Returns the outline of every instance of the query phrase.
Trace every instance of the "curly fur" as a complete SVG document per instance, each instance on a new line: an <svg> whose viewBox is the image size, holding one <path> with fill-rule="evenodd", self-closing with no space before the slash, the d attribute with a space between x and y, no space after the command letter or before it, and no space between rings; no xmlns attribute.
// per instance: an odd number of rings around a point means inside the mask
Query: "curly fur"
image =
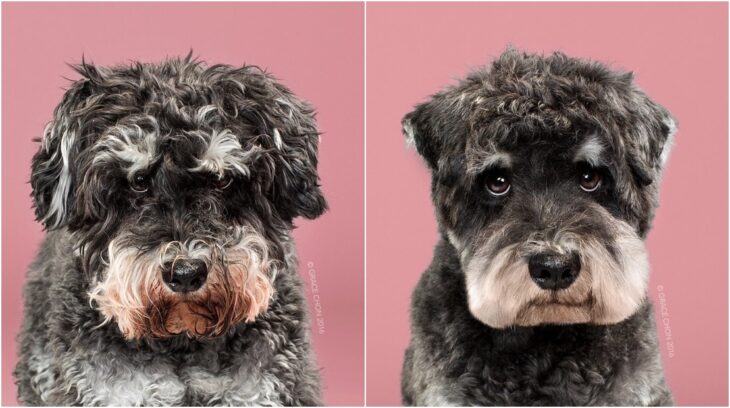
<svg viewBox="0 0 730 408"><path fill-rule="evenodd" d="M402 387L404 403L419 405L631 405L669 404L672 400L663 378L651 308L647 299L648 263L644 241L658 202L658 185L675 127L673 117L632 83L632 74L614 71L599 63L572 58L560 53L547 56L524 53L509 49L490 65L436 95L405 116L402 129L431 169L433 200L442 237L431 264L413 294L411 339L403 370ZM529 270L528 261L544 254L575 257L581 266L574 282L558 291L538 287ZM487 182L493 173L506 174L510 189L498 196L487 191ZM594 192L579 188L580 171L587 166L602 178Z"/></svg>
<svg viewBox="0 0 730 408"><path fill-rule="evenodd" d="M75 68L82 78L70 85L46 130L32 164L31 180L36 217L49 230L45 242L28 275L25 293L25 318L20 338L21 352L15 375L21 402L31 405L322 405L319 378L309 341L307 316L291 234L295 217L315 218L327 210L316 169L318 135L313 109L264 71L253 66L206 65L189 57L154 64L142 63L106 68L83 63ZM191 293L173 292L164 276L181 260L202 262L208 271L204 285Z"/></svg>
<svg viewBox="0 0 730 408"><path fill-rule="evenodd" d="M258 234L240 231L241 240L227 250L208 247L202 240L190 241L185 249L179 241L167 242L164 247L140 256L134 248L119 247L115 240L109 244L109 265L106 279L95 284L89 293L90 299L106 318L105 322L116 321L122 334L129 339L139 338L149 334L158 337L185 332L200 336L219 335L233 325L243 321L252 322L259 313L267 308L276 263L268 258L266 243ZM167 288L160 276L163 272L163 265L168 262L173 263L180 258L201 260L210 265L205 290L196 292L182 299Z"/></svg>

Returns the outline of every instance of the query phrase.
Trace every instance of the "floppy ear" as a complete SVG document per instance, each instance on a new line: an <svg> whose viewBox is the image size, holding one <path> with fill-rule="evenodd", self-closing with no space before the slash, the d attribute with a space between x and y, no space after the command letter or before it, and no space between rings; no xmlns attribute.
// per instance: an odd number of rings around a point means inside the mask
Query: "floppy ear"
<svg viewBox="0 0 730 408"><path fill-rule="evenodd" d="M290 219L300 216L313 219L321 215L328 207L320 187L317 169L319 133L316 125L314 109L305 102L296 97L290 90L256 67L249 66L236 70L231 73L237 86L223 90L236 106L238 116L254 126L266 145L273 172L271 190L272 200L277 210L282 217Z"/></svg>
<svg viewBox="0 0 730 408"><path fill-rule="evenodd" d="M437 132L436 128L437 124L432 121L440 115L435 110L431 103L424 103L416 106L415 110L405 115L401 122L402 130L408 145L413 145L432 170L437 170L438 153L441 149L442 141Z"/></svg>
<svg viewBox="0 0 730 408"><path fill-rule="evenodd" d="M431 170L435 172L440 170L448 172L456 164L440 161L441 157L457 158L461 156L457 153L464 151L469 126L470 106L465 100L465 89L460 88L450 88L433 96L431 100L416 106L415 110L407 114L402 120L402 131L408 143L414 145Z"/></svg>
<svg viewBox="0 0 730 408"><path fill-rule="evenodd" d="M644 96L638 107L639 117L630 138L626 141L627 153L627 163L637 184L644 187L658 181L667 162L677 128L675 120L667 110L651 101Z"/></svg>
<svg viewBox="0 0 730 408"><path fill-rule="evenodd" d="M80 113L86 101L91 95L91 81L87 78L73 83L71 87L65 94L60 104L55 108L53 120L48 124L40 141L41 145L32 160L31 182L33 203L37 220L45 225L45 229L55 229L66 226L74 199L73 194L76 183L76 174L72 164L78 156L82 142L82 119ZM92 66L84 65L76 70L94 70Z"/></svg>
<svg viewBox="0 0 730 408"><path fill-rule="evenodd" d="M314 110L306 103L300 100L285 88L276 83L279 93L279 97L275 99L279 107L279 114L272 118L271 130L275 140L275 146L284 154L276 156L281 159L277 167L274 183L276 204L280 212L292 218L296 216L303 216L309 219L313 219L321 215L327 208L327 203L321 190L319 176L317 171L319 134L314 117Z"/></svg>

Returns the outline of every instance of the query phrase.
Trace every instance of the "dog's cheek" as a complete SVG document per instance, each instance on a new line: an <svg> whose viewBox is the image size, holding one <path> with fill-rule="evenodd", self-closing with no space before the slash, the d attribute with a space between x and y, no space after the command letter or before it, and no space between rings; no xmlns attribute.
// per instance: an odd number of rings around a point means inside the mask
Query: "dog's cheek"
<svg viewBox="0 0 730 408"><path fill-rule="evenodd" d="M150 301L130 306L129 301L125 299L128 295L122 293L122 289L113 284L106 284L101 288L95 288L90 296L97 305L97 309L103 317L105 322L114 322L127 340L139 339L147 335L149 331L155 331L154 328L161 325L155 323L156 311L173 309L173 305L164 300L161 287L157 286L143 289Z"/></svg>
<svg viewBox="0 0 730 408"><path fill-rule="evenodd" d="M472 187L461 184L447 185L434 181L432 188L432 198L439 223L447 229L458 231L461 237L483 237L482 230L489 227L490 221L495 219L501 207L497 208L485 206L478 195L472 191Z"/></svg>
<svg viewBox="0 0 730 408"><path fill-rule="evenodd" d="M261 314L267 310L273 291L271 276L274 272L269 265L262 263L243 263L228 267L227 278L220 269L213 274L208 296L216 300L213 302L223 306L216 311L217 319L217 326L214 331L219 334L230 326L242 322L253 322Z"/></svg>
<svg viewBox="0 0 730 408"><path fill-rule="evenodd" d="M214 265L208 277L204 292L193 300L197 308L205 311L197 314L209 316L207 333L218 335L233 326L242 322L254 322L256 318L267 310L274 292L273 283L280 263L271 257L272 249L270 243L258 233L249 230L235 247L226 251L226 268L219 264Z"/></svg>
<svg viewBox="0 0 730 408"><path fill-rule="evenodd" d="M530 281L527 269L527 265L516 256L516 244L499 251L496 255L490 255L483 252L476 256L467 263L465 267L468 302L470 312L476 319L489 326L496 328L503 328L514 325L519 314L525 307L531 299L538 295L537 287Z"/></svg>
<svg viewBox="0 0 730 408"><path fill-rule="evenodd" d="M153 256L140 254L133 248L126 246L119 241L112 241L108 247L108 265L103 275L104 279L92 285L89 295L90 300L104 318L104 323L115 322L126 339L140 338L146 335L152 323L150 316L151 305L156 310L166 310L164 304L168 302L161 280L158 260Z"/></svg>
<svg viewBox="0 0 730 408"><path fill-rule="evenodd" d="M592 281L592 289L594 300L593 322L599 324L614 324L622 321L634 314L645 301L647 289L649 269L649 263L644 243L628 224L616 220L617 229L614 246L616 255L611 255L601 242L588 242L583 251Z"/></svg>

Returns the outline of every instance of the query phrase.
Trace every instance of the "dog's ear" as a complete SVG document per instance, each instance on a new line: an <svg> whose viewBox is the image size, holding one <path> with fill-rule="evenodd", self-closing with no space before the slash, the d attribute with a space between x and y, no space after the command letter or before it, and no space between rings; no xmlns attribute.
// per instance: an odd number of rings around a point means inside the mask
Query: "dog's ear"
<svg viewBox="0 0 730 408"><path fill-rule="evenodd" d="M271 177L271 198L279 214L286 219L291 219L301 216L311 219L318 217L328 208L320 186L320 181L317 169L319 134L315 119L315 111L310 105L297 97L287 88L276 81L273 77L257 68L249 66L231 72L235 85L226 95L235 105L238 117L254 127L268 151L266 155L273 173Z"/></svg>
<svg viewBox="0 0 730 408"><path fill-rule="evenodd" d="M271 120L270 128L275 140L275 146L283 155L276 155L281 160L277 168L276 175L274 180L275 202L280 213L292 218L299 215L309 219L317 218L327 210L327 204L322 192L317 168L318 162L318 146L320 138L315 119L315 111L305 102L300 100L287 89L282 86L277 86L280 96L275 100L279 105L279 112Z"/></svg>
<svg viewBox="0 0 730 408"><path fill-rule="evenodd" d="M66 226L74 200L73 193L75 188L77 175L75 171L74 164L83 144L84 132L83 117L88 107L87 101L92 97L95 77L100 74L94 67L86 63L73 67L85 77L75 82L66 92L61 102L55 109L52 121L48 124L40 141L41 146L32 159L31 183L33 203L37 220L45 225L45 229L55 229Z"/></svg>
<svg viewBox="0 0 730 408"><path fill-rule="evenodd" d="M676 121L668 111L642 95L644 100L640 102L637 110L639 116L634 129L630 136L625 139L627 153L626 157L627 163L634 179L639 186L646 187L659 180L666 164L672 147L677 129Z"/></svg>
<svg viewBox="0 0 730 408"><path fill-rule="evenodd" d="M417 106L415 110L405 115L401 122L403 135L406 137L406 143L410 146L414 146L418 152L424 159L429 167L433 170L437 169L438 154L442 142L435 131L434 124L431 119L436 115L433 108L430 103L425 103Z"/></svg>
<svg viewBox="0 0 730 408"><path fill-rule="evenodd" d="M406 138L407 144L413 145L432 171L449 170L451 164L440 161L440 157L458 157L458 151L463 152L469 120L469 106L464 103L464 89L451 88L432 96L430 101L417 105L413 111L405 115L401 122L403 134Z"/></svg>

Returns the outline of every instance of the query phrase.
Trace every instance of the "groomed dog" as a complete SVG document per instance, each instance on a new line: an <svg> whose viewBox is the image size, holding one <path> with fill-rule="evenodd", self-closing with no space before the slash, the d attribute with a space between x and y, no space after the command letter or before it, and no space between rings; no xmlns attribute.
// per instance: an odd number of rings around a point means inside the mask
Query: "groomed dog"
<svg viewBox="0 0 730 408"><path fill-rule="evenodd" d="M490 67L474 72L463 81L435 95L403 118L403 128L432 172L432 196L441 235L431 266L423 275L412 298L412 338L406 354L402 380L403 401L409 405L665 405L673 403L662 370L652 310L647 297L648 264L644 241L657 205L659 180L675 130L673 118L632 83L632 74L612 71L600 63L570 58L558 52L546 57L509 50L496 59Z"/></svg>
<svg viewBox="0 0 730 408"><path fill-rule="evenodd" d="M297 272L297 261L291 233L294 217L316 218L326 210L316 168L318 135L313 109L258 67L207 66L188 57L155 64L139 63L105 69L84 63L75 68L81 76L64 95L33 159L31 179L36 216L50 230L28 275L25 293L25 317L20 339L20 360L15 370L20 402L31 405L321 405L319 374L310 346L304 294Z"/></svg>

